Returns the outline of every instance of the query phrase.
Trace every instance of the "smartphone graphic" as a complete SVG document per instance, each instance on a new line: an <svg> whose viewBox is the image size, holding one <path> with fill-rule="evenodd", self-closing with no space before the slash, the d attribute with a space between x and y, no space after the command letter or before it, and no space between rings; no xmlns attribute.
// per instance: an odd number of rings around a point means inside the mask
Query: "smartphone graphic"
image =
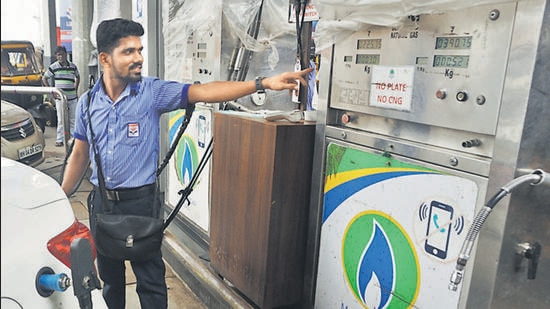
<svg viewBox="0 0 550 309"><path fill-rule="evenodd" d="M428 225L427 227L425 245L425 251L441 259L445 259L447 257L447 253L450 235L450 230L452 226L451 221L453 217L453 207L449 205L436 201L431 201L430 206Z"/></svg>
<svg viewBox="0 0 550 309"><path fill-rule="evenodd" d="M207 126L206 121L206 117L203 115L199 115L198 123L197 128L198 135L197 142L199 147L203 148L205 147L206 135Z"/></svg>

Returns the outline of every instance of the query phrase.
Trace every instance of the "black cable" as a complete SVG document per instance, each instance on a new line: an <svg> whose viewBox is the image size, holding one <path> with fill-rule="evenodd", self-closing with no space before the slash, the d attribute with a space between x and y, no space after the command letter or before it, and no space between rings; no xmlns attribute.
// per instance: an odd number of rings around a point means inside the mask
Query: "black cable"
<svg viewBox="0 0 550 309"><path fill-rule="evenodd" d="M169 162L170 158L175 151L177 147L178 143L180 139L187 127L190 122L192 114L195 109L195 104L187 104L183 121L178 131L177 135L162 162L157 169L156 173L156 177L158 177Z"/></svg>
<svg viewBox="0 0 550 309"><path fill-rule="evenodd" d="M302 28L304 23L308 1L304 0L296 0L295 3L296 26L297 40L297 50L298 58L301 59L302 57L303 48L302 43ZM300 18L300 12L301 14L301 21Z"/></svg>
<svg viewBox="0 0 550 309"><path fill-rule="evenodd" d="M299 59L300 57L302 48L301 35L301 28L299 20L299 14L301 10L301 1L299 0L295 0L295 16L297 40L297 54Z"/></svg>
<svg viewBox="0 0 550 309"><path fill-rule="evenodd" d="M252 24L249 28L247 32L254 40L258 39L259 32L261 24L261 19L264 1L262 0L260 4L259 9ZM250 63L254 53L247 49L245 49L243 59L244 63L242 63L242 67L238 75L237 80L241 81L245 80L249 69Z"/></svg>
<svg viewBox="0 0 550 309"><path fill-rule="evenodd" d="M186 200L190 206L189 196L193 190L196 183L205 166L212 154L212 149L213 139L211 139L199 164L191 179L186 187L178 192L181 196L178 202L165 221L164 225L164 229L168 228L167 227L175 217L183 205Z"/></svg>

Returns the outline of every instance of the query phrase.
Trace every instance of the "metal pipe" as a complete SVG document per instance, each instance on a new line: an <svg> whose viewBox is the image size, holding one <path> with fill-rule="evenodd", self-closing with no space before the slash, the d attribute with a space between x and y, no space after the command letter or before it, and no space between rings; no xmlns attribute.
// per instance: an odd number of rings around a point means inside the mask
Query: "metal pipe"
<svg viewBox="0 0 550 309"><path fill-rule="evenodd" d="M70 138L70 127L68 111L68 101L66 96L63 91L57 88L53 87L24 86L11 86L1 85L1 93L26 94L44 94L57 95L58 98L61 98L63 107L62 114L62 119L64 127L64 142L65 154L69 153L68 152L68 142Z"/></svg>
<svg viewBox="0 0 550 309"><path fill-rule="evenodd" d="M228 68L229 71L228 80L237 81L241 81L245 80L249 67L249 63L252 57L253 52L248 49L244 43L240 40L239 48L235 47L235 48L232 52L231 57ZM258 11L255 16L254 20L247 30L247 34L255 40L257 40L260 28L261 22L261 17L263 6L263 0L262 1Z"/></svg>
<svg viewBox="0 0 550 309"><path fill-rule="evenodd" d="M471 253L476 239L483 224L486 220L492 210L501 199L512 191L513 189L522 184L528 182L532 185L537 185L544 184L548 185L549 181L549 177L547 173L540 169L537 169L526 175L520 176L514 179L502 187L494 196L489 199L484 207L477 214L469 230L457 260L456 268L450 276L449 290L456 291L463 277L463 272Z"/></svg>
<svg viewBox="0 0 550 309"><path fill-rule="evenodd" d="M261 22L262 11L263 7L264 1L262 0L258 11L252 24L247 32L255 40L257 40L259 33ZM246 79L252 57L253 56L253 52L247 49L246 49L244 53L244 61L241 70L238 74L238 80L241 81L247 80Z"/></svg>

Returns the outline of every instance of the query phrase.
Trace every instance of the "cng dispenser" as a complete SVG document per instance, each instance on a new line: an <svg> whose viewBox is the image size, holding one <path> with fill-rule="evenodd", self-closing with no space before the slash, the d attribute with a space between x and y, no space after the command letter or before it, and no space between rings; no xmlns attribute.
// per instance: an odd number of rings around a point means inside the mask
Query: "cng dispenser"
<svg viewBox="0 0 550 309"><path fill-rule="evenodd" d="M188 83L204 83L220 79L221 64L220 60L221 48L221 14L222 0L209 2L207 7L200 1L188 1L180 4L176 1L164 1L164 17L165 65L165 78ZM213 111L219 109L216 104L197 103L189 124L179 141L175 140L185 114L184 110L168 113L167 126L163 138L169 145L178 142L178 146L168 164L166 171L167 179L165 201L168 213L173 210L180 200L180 192L187 186L199 164L200 159L204 156L208 145L212 137L212 120ZM209 231L210 201L210 163L208 162L203 169L192 194L183 205L179 212L179 220L174 221L179 228L189 235L198 239L197 244L206 243Z"/></svg>
<svg viewBox="0 0 550 309"><path fill-rule="evenodd" d="M294 26L287 23L288 1L284 0L264 1L235 0L227 1L210 1L207 6L200 0L179 1L171 0L163 0L165 78L182 82L193 83L197 82L204 83L217 80L252 80L256 76L269 76L292 70L295 57L295 39ZM180 196L178 192L183 189L212 137L213 127L213 113L224 108L225 104L210 104L198 103L190 123L165 173L168 175L165 201L169 208L177 204ZM187 235L196 235L195 240L207 247L209 241L210 195L210 163L203 171L197 185L189 199L189 203L181 209L179 219L174 221ZM287 94L267 91L265 96L259 99L252 96L243 97L230 104L240 110L253 112L261 109L290 110L295 109L295 103L289 102ZM183 111L170 113L167 122L167 134L161 139L171 144L184 115ZM236 55L242 53L237 62ZM260 15L262 28L260 29Z"/></svg>
<svg viewBox="0 0 550 309"><path fill-rule="evenodd" d="M406 4L415 15L403 14L398 26L363 23L353 32L331 30L335 40L331 47L321 50L323 62L319 71L319 109L314 172L320 176L313 189L312 199L320 205L311 214L309 251L318 253L311 256L310 295L314 308L520 308L544 308L550 305L550 251L546 249L550 244L550 188L544 179L550 166L550 154L547 145L550 138L549 91L549 9L545 1L530 1L457 4L450 1L437 1L424 7L413 1L401 1L401 5L354 4L349 22L360 20L361 11L375 12L381 16L395 16ZM320 19L317 35L322 37L323 1L319 1ZM493 206L491 216L482 212L486 201ZM335 23L349 24L336 12ZM513 180L530 174L524 184ZM449 286L459 269L462 277ZM498 192L498 206L493 195ZM468 264L460 260L467 256ZM340 2L339 12L345 11Z"/></svg>

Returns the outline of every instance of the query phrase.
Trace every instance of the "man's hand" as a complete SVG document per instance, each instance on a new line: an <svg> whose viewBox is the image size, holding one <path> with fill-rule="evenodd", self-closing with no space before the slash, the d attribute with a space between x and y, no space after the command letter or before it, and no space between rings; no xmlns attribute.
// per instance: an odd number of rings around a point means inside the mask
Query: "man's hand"
<svg viewBox="0 0 550 309"><path fill-rule="evenodd" d="M262 80L262 84L265 89L278 90L282 90L287 89L291 91L299 91L299 85L298 81L304 85L307 85L307 80L303 77L311 72L314 68L308 68L303 70L294 72L286 72L276 76L268 77Z"/></svg>

